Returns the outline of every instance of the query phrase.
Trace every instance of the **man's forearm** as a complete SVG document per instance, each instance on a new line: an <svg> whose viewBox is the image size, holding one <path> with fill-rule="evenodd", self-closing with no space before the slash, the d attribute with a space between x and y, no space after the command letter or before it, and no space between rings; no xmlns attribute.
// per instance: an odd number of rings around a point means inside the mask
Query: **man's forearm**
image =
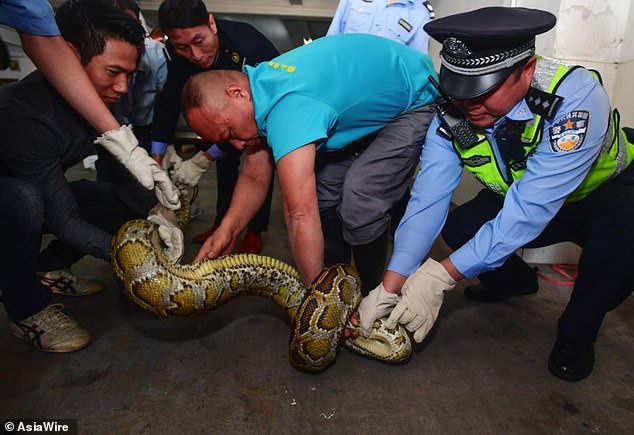
<svg viewBox="0 0 634 435"><path fill-rule="evenodd" d="M387 270L383 278L383 285L386 291L390 293L394 293L399 294L403 285L407 278L407 277L398 273L393 271Z"/></svg>
<svg viewBox="0 0 634 435"><path fill-rule="evenodd" d="M227 228L235 235L239 234L248 224L260 209L266 198L269 186L272 181L272 172L273 168L271 163L268 169L263 170L262 166L266 166L268 161L261 158L255 158L254 161L249 162L250 156L247 156L243 169L238 179L230 205L220 224Z"/></svg>
<svg viewBox="0 0 634 435"><path fill-rule="evenodd" d="M323 263L324 241L318 213L297 214L291 213L286 213L286 218L289 237L289 241L294 258L306 286L308 286L321 271L323 267Z"/></svg>

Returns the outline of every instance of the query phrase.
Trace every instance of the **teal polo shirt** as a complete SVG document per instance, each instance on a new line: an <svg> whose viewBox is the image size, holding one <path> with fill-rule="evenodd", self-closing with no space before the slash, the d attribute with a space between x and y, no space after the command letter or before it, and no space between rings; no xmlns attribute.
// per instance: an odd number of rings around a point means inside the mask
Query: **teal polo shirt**
<svg viewBox="0 0 634 435"><path fill-rule="evenodd" d="M314 142L319 153L339 150L359 139L379 130L400 114L435 101L436 91L427 78L435 74L431 59L425 54L396 42L377 36L361 34L345 34L325 37L286 53L256 67L246 66L243 71L248 75L259 134L266 137L276 162L291 151Z"/></svg>

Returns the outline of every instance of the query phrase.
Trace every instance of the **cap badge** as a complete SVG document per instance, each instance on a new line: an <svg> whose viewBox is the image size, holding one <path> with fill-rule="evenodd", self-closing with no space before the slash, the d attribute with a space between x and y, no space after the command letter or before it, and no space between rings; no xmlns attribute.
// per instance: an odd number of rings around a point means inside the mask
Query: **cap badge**
<svg viewBox="0 0 634 435"><path fill-rule="evenodd" d="M469 57L472 53L468 48L464 42L460 40L453 37L451 37L444 40L443 44L443 48L445 52L451 56L458 58L464 59Z"/></svg>

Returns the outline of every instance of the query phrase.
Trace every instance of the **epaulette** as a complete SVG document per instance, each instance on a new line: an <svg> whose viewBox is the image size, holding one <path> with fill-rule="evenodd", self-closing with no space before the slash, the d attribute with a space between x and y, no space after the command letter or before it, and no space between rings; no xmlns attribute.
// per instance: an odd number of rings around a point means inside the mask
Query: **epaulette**
<svg viewBox="0 0 634 435"><path fill-rule="evenodd" d="M528 93L525 98L526 102L533 114L540 115L549 120L551 120L560 104L564 101L563 97L543 91L531 86Z"/></svg>
<svg viewBox="0 0 634 435"><path fill-rule="evenodd" d="M428 1L423 1L424 6L426 7L429 13L431 19L434 19L435 17L435 13L433 8L430 2Z"/></svg>
<svg viewBox="0 0 634 435"><path fill-rule="evenodd" d="M168 62L172 60L172 58L169 51L165 45L162 49L163 51L163 53Z"/></svg>

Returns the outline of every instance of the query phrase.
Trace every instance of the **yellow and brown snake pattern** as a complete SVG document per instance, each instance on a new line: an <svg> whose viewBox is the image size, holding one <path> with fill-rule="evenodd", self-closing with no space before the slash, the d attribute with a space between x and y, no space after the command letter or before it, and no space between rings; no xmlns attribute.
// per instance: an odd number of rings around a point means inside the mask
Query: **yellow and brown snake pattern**
<svg viewBox="0 0 634 435"><path fill-rule="evenodd" d="M270 257L250 254L234 254L193 264L171 263L163 253L163 247L156 225L146 220L133 220L123 225L113 239L111 249L111 260L113 271L122 284L125 294L139 306L164 317L188 316L213 309L240 295L256 295L268 297L286 310L292 325L290 360L295 367L308 371L321 371L334 361L342 332L361 298L358 275L352 266L341 264L326 268L307 290L303 284L297 271L288 264ZM411 343L404 329L388 330L382 319L375 322L370 338L361 337L345 341L345 345L355 352L387 362L401 362L411 355ZM182 226L187 222L189 204L184 202L184 208L176 214Z"/></svg>

